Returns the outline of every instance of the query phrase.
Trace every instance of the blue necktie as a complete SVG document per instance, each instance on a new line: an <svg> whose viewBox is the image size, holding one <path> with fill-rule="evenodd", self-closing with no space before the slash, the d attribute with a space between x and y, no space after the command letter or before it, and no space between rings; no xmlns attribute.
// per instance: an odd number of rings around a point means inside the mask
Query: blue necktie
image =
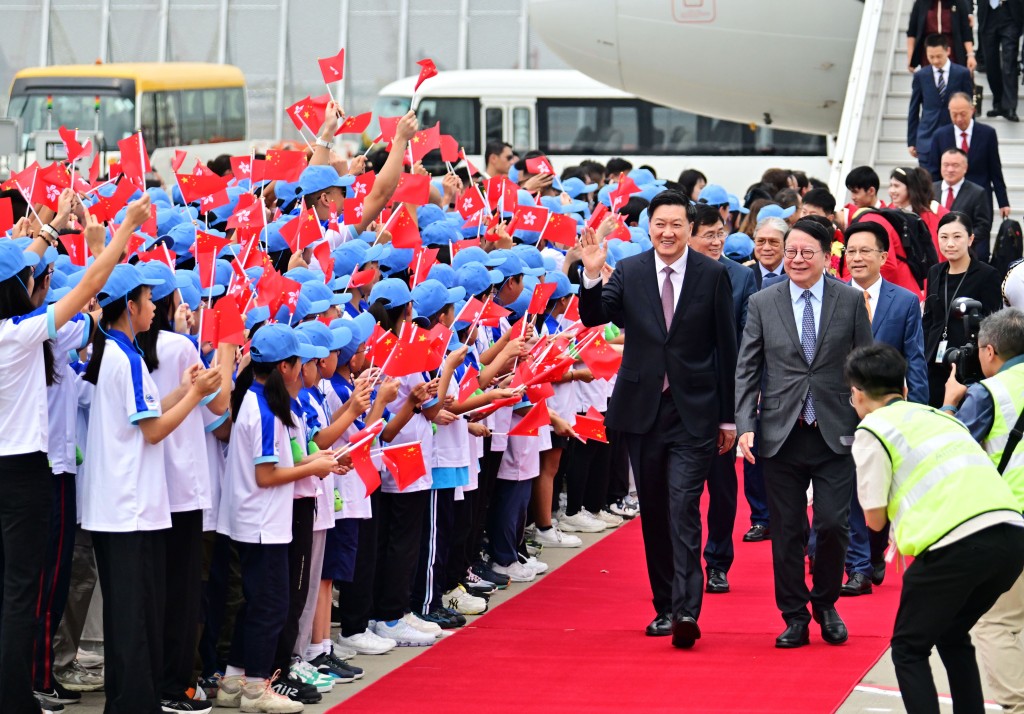
<svg viewBox="0 0 1024 714"><path fill-rule="evenodd" d="M811 302L812 294L810 290L804 290L802 296L805 302L802 324L801 344L805 359L808 365L812 363L815 353L816 335L813 309ZM806 423L810 424L816 422L816 414L812 394L809 387L805 400L801 416Z"/></svg>
<svg viewBox="0 0 1024 714"><path fill-rule="evenodd" d="M944 78L944 69L938 69L938 82L937 87L940 98L944 99L946 91L946 82Z"/></svg>

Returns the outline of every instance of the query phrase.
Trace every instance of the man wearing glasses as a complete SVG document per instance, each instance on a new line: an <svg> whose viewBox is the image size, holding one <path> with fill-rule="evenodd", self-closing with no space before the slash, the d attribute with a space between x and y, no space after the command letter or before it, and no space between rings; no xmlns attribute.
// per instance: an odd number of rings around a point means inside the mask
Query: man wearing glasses
<svg viewBox="0 0 1024 714"><path fill-rule="evenodd" d="M843 362L852 349L874 342L862 292L823 275L834 235L823 219L810 217L799 220L786 238L784 253L786 279L751 296L737 367L736 416L740 447L746 460L754 462L753 444L759 393L761 406L758 460L762 458L771 519L776 602L787 628L775 641L778 648L795 648L808 644L811 615L821 626L822 639L831 644L845 643L849 634L834 605L839 597L849 533L847 523L856 474L850 452L857 416L849 404L849 391L844 387ZM803 566L807 536L806 495L809 484L814 486L813 525L818 537L812 590L807 589Z"/></svg>

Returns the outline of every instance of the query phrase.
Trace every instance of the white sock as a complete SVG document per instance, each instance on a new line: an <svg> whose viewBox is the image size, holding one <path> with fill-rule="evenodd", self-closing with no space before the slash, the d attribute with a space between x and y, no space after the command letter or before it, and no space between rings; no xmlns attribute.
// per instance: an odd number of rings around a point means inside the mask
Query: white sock
<svg viewBox="0 0 1024 714"><path fill-rule="evenodd" d="M303 659L308 662L311 661L320 655L323 651L321 644L311 643L305 651L305 655Z"/></svg>
<svg viewBox="0 0 1024 714"><path fill-rule="evenodd" d="M245 673L243 668L228 665L225 672L225 676L244 676Z"/></svg>
<svg viewBox="0 0 1024 714"><path fill-rule="evenodd" d="M324 640L319 644L323 652L329 655L333 654L333 644L332 640L328 638Z"/></svg>

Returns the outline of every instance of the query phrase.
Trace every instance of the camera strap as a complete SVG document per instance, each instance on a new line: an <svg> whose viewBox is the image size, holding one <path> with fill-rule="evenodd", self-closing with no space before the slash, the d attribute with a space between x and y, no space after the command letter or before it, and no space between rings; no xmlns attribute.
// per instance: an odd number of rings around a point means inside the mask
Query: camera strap
<svg viewBox="0 0 1024 714"><path fill-rule="evenodd" d="M1002 454L1000 462L997 468L1000 474L1003 474L1008 465L1014 451L1024 435L1024 411L1022 411L1008 437L1007 443Z"/></svg>

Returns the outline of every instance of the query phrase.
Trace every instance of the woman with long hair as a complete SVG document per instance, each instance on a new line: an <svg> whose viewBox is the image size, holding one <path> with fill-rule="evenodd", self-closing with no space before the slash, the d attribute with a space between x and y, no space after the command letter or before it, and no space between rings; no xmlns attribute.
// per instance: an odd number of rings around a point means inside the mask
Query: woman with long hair
<svg viewBox="0 0 1024 714"><path fill-rule="evenodd" d="M937 252L943 261L942 254L938 239L938 226L940 219L950 211L933 199L933 186L931 177L927 170L919 167L897 167L891 171L889 189L891 207L919 216L928 228Z"/></svg>

